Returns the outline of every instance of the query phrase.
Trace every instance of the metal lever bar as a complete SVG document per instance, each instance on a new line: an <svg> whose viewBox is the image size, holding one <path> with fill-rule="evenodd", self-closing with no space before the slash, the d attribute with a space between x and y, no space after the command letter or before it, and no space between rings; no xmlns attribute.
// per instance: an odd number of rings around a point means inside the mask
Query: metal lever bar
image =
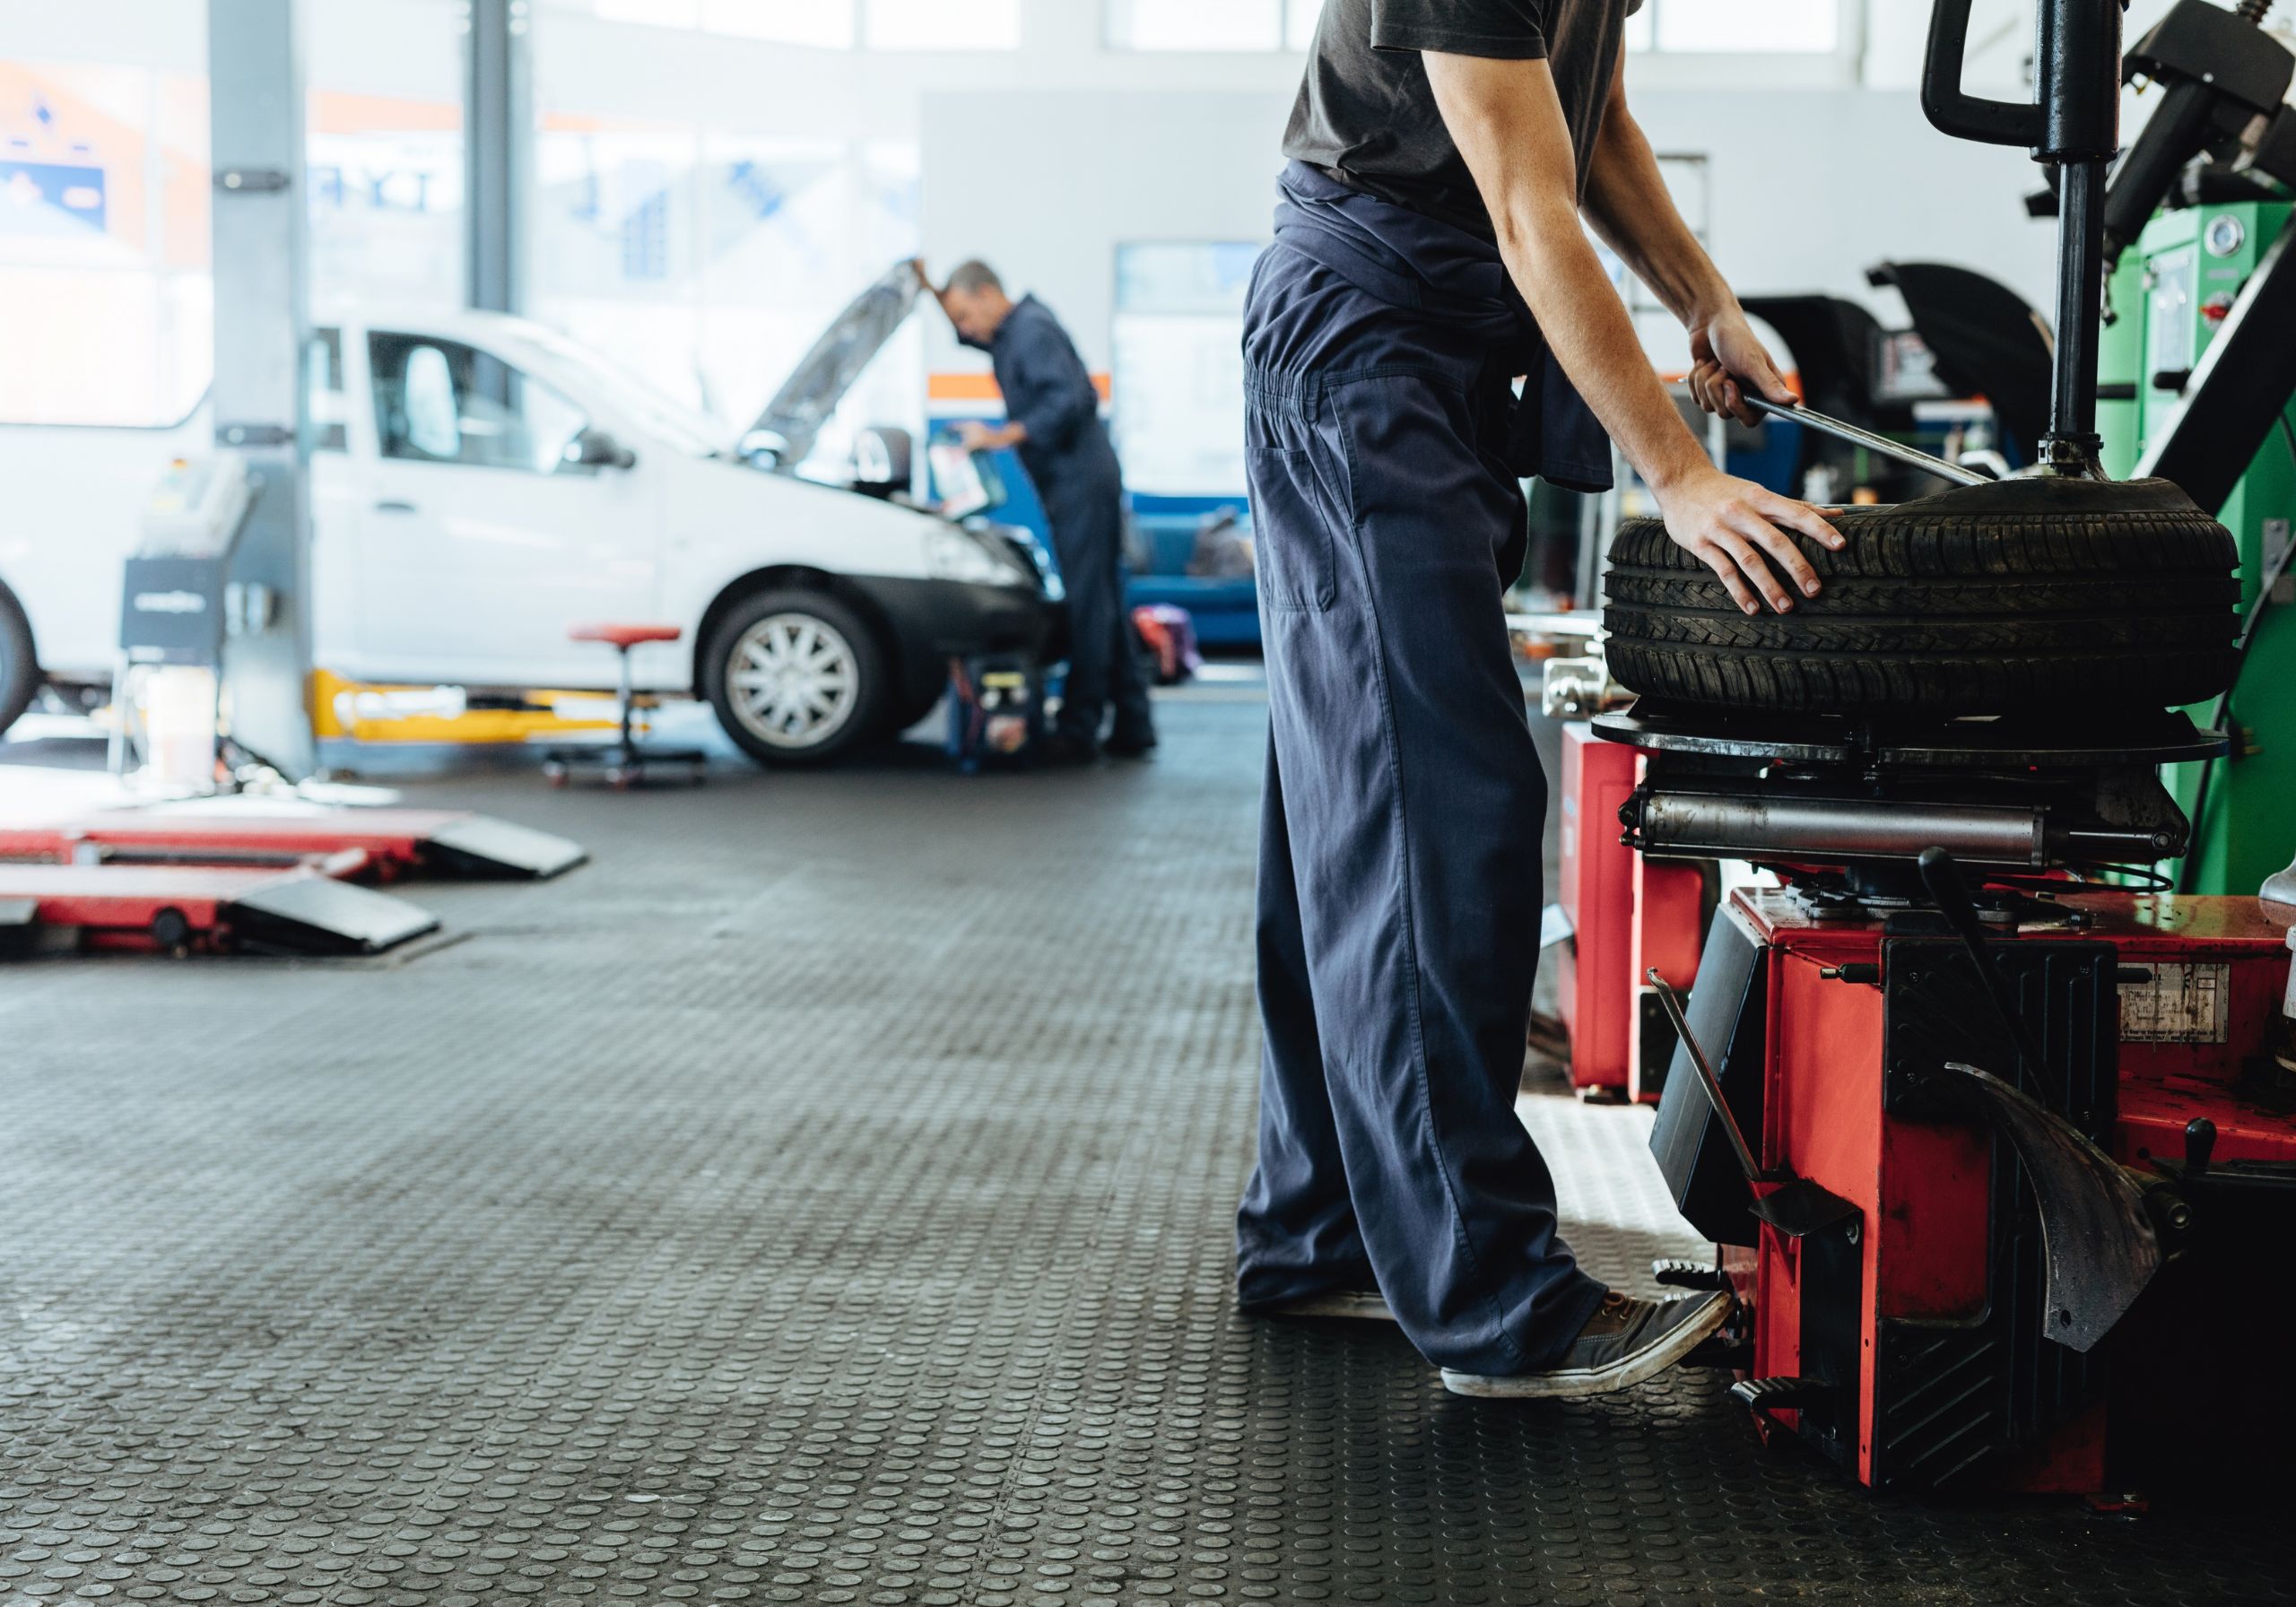
<svg viewBox="0 0 2296 1607"><path fill-rule="evenodd" d="M2023 1017L2007 981L1993 963L1990 943L1955 859L1944 848L1931 846L1918 856L1919 875L1931 899L1961 942L2001 1024L2006 1029L2037 1087L2052 1079L2037 1038ZM2064 1104L2067 1090L2057 1086L2049 1090Z"/></svg>
<svg viewBox="0 0 2296 1607"><path fill-rule="evenodd" d="M1694 1066L1709 1102L1726 1136L1749 1186L1764 1182L1759 1163L1727 1103L1718 1076L1689 1025L1680 997L1655 967L1648 969L1646 975Z"/></svg>
<svg viewBox="0 0 2296 1607"><path fill-rule="evenodd" d="M1654 967L1645 972L1698 1073L1699 1084L1726 1137L1753 1198L1749 1207L1753 1215L1787 1238L1796 1239L1859 1219L1861 1208L1810 1180L1796 1178L1785 1172L1765 1174L1729 1108L1714 1066L1692 1030L1680 996Z"/></svg>
<svg viewBox="0 0 2296 1607"><path fill-rule="evenodd" d="M1796 421L1906 464L1957 484L1970 485L1992 483L1987 476L1911 447L1860 427L1814 412L1798 404L1791 407L1779 405L1752 393L1740 386L1743 399L1756 411L1779 419Z"/></svg>

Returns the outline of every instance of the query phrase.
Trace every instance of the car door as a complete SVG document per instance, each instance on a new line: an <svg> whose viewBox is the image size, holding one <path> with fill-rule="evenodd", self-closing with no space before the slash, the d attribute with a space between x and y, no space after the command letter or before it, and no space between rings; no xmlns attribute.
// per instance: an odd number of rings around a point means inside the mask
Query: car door
<svg viewBox="0 0 2296 1607"><path fill-rule="evenodd" d="M567 639L578 622L649 619L657 587L658 499L652 489L658 468L610 439L569 395L479 345L435 335L377 329L369 334L367 355L377 448L359 547L361 673L370 678L510 687L612 684L612 656Z"/></svg>

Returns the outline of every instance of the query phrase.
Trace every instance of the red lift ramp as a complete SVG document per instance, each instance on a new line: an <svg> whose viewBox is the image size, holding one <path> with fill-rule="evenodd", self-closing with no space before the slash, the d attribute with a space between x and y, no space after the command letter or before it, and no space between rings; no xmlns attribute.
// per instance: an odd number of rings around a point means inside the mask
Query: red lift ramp
<svg viewBox="0 0 2296 1607"><path fill-rule="evenodd" d="M363 856L355 850L284 870L183 864L0 864L0 939L13 952L138 951L183 955L196 952L348 957L377 954L439 929L437 918L403 899L342 879L365 869Z"/></svg>
<svg viewBox="0 0 2296 1607"><path fill-rule="evenodd" d="M356 850L380 881L422 874L464 880L544 880L586 862L587 851L570 839L485 815L465 812L355 807L299 812L162 807L91 812L74 818L0 829L0 858L112 865L290 865L316 857Z"/></svg>

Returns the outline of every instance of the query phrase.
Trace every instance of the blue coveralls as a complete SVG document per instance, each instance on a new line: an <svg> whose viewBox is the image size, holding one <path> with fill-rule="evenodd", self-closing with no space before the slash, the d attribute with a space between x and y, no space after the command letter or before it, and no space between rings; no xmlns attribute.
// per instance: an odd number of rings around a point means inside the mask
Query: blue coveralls
<svg viewBox="0 0 2296 1607"><path fill-rule="evenodd" d="M1109 704L1115 703L1115 741L1142 746L1154 740L1150 696L1133 644L1124 604L1122 486L1119 465L1100 413L1098 392L1073 343L1052 313L1031 295L1014 303L987 346L1009 418L1028 429L1019 454L1047 508L1054 552L1065 589L1071 625L1070 663L1057 734L1084 749L1097 749Z"/></svg>
<svg viewBox="0 0 2296 1607"><path fill-rule="evenodd" d="M1258 1163L1239 1212L1239 1290L1247 1308L1375 1281L1413 1343L1439 1366L1488 1375L1537 1370L1569 1347L1604 1295L1559 1238L1552 1177L1515 1113L1538 951L1546 790L1504 621L1502 594L1520 569L1527 528L1519 474L1535 471L1577 490L1609 483L1608 445L1538 336L1492 244L1292 163L1283 177L1274 245L1258 264L1247 302L1248 449L1272 717L1263 811L1257 941L1264 1042Z"/></svg>

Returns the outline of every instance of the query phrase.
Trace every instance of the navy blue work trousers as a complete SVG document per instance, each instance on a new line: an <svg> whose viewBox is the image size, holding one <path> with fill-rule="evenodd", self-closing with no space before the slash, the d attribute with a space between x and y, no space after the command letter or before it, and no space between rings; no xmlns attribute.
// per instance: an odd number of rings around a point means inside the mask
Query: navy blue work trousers
<svg viewBox="0 0 2296 1607"><path fill-rule="evenodd" d="M1545 787L1504 621L1502 595L1520 560L1526 518L1520 485L1504 459L1509 376L1487 335L1383 301L1280 243L1262 258L1247 305L1248 450L1271 706L1257 906L1258 989L1265 1032L1257 1164L1239 1213L1239 1292L1247 1308L1376 1280L1405 1334L1434 1363L1485 1375L1535 1371L1569 1347L1604 1295L1559 1238L1553 1178L1515 1112L1539 944Z"/></svg>
<svg viewBox="0 0 2296 1607"><path fill-rule="evenodd" d="M1120 743L1146 743L1155 738L1151 696L1126 604L1122 486L1116 457L1102 438L1033 476L1046 507L1054 552L1066 593L1071 628L1069 667L1057 727L1062 735L1085 748L1098 747L1111 706L1114 711L1113 738Z"/></svg>

